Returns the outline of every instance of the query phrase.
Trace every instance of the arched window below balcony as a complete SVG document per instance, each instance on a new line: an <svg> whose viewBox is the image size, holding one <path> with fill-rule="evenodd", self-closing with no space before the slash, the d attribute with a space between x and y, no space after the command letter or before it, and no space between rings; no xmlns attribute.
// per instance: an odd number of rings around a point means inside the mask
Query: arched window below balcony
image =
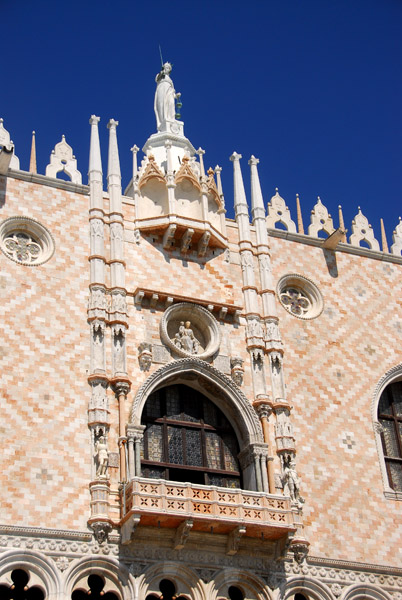
<svg viewBox="0 0 402 600"><path fill-rule="evenodd" d="M199 391L182 384L177 384L162 388L152 393L147 400L142 415L142 423L145 427L141 458L141 472L143 477L152 478L160 478L175 481L235 488L241 488L241 475L238 459L239 447L236 435L229 421L218 407Z"/></svg>

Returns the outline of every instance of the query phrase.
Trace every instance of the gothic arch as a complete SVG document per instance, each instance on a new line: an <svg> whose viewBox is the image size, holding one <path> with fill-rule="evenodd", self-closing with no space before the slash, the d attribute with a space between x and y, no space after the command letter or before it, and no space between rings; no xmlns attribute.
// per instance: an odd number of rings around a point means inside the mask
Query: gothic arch
<svg viewBox="0 0 402 600"><path fill-rule="evenodd" d="M87 578L93 574L99 575L104 578L105 582L104 592L108 591L115 592L121 600L130 600L135 597L133 580L127 568L115 559L93 555L82 559L73 563L69 570L66 572L65 589L66 598L70 598L73 591L79 587L87 588Z"/></svg>
<svg viewBox="0 0 402 600"><path fill-rule="evenodd" d="M301 576L303 577L295 577L287 581L286 585L283 592L281 595L282 600L286 600L293 597L296 593L300 593L306 596L311 600L335 600L328 586L310 577Z"/></svg>
<svg viewBox="0 0 402 600"><path fill-rule="evenodd" d="M5 583L5 579L14 569L22 569L28 572L30 577L29 586L36 585L42 588L45 593L45 598L49 598L56 597L60 594L61 586L60 574L53 561L46 559L48 558L39 553L25 549L26 550L10 550L3 553L0 559L0 583Z"/></svg>
<svg viewBox="0 0 402 600"><path fill-rule="evenodd" d="M133 402L130 415L130 425L140 425L143 408L148 396L157 389L173 383L182 383L198 390L212 400L228 417L236 433L241 447L254 443L264 443L261 426L257 415L245 396L238 387L231 379L209 364L197 358L185 358L171 362L155 371L144 383L138 391Z"/></svg>
<svg viewBox="0 0 402 600"><path fill-rule="evenodd" d="M226 568L217 573L214 578L214 598L228 597L227 593L229 586L235 586L242 590L247 600L272 600L273 597L268 587L263 580L248 571L242 569Z"/></svg>
<svg viewBox="0 0 402 600"><path fill-rule="evenodd" d="M178 595L184 596L196 600L207 600L207 595L204 586L200 580L198 574L190 568L182 564L171 561L167 561L150 566L139 579L139 585L138 596L139 600L144 600L148 594L153 592L159 594L159 584L161 580L168 579L175 584Z"/></svg>
<svg viewBox="0 0 402 600"><path fill-rule="evenodd" d="M340 600L366 600L370 599L375 600L392 600L391 595L373 585L367 584L356 584L346 589L346 590L342 595Z"/></svg>
<svg viewBox="0 0 402 600"><path fill-rule="evenodd" d="M395 499L402 499L402 494L394 491L390 486L384 457L384 452L381 437L381 425L378 419L378 408L380 399L382 393L389 384L402 380L402 362L388 370L378 382L373 394L371 406L371 414L375 438L376 446L381 472L384 492L385 496Z"/></svg>

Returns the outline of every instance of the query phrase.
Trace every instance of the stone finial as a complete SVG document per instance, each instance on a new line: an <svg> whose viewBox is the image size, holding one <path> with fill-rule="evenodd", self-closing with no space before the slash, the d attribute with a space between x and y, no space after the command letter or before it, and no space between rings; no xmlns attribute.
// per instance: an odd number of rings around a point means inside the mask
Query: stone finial
<svg viewBox="0 0 402 600"><path fill-rule="evenodd" d="M381 235L382 251L386 253L389 253L388 245L386 235L383 218L380 219Z"/></svg>
<svg viewBox="0 0 402 600"><path fill-rule="evenodd" d="M290 211L286 204L284 199L279 195L278 188L275 189L275 194L268 203L267 208L267 212L266 223L268 228L275 228L275 224L279 222L286 227L288 231L296 233L296 226L294 222L291 218Z"/></svg>
<svg viewBox="0 0 402 600"><path fill-rule="evenodd" d="M35 131L32 131L32 135L31 152L30 158L29 173L37 173L36 151Z"/></svg>
<svg viewBox="0 0 402 600"><path fill-rule="evenodd" d="M329 236L335 231L332 218L327 209L322 203L320 197L318 196L316 204L311 212L311 223L308 229L308 235L318 237L318 232L323 231Z"/></svg>
<svg viewBox="0 0 402 600"><path fill-rule="evenodd" d="M3 146L7 152L14 152L14 144L10 137L10 133L4 128L3 124L3 120L4 119L0 118L0 146ZM20 163L18 158L13 153L11 159L9 163L9 168L20 170Z"/></svg>
<svg viewBox="0 0 402 600"><path fill-rule="evenodd" d="M100 146L98 124L101 118L94 115L93 114L90 118L89 122L91 126L90 156L89 163L89 175L92 172L97 172L102 174L102 167Z"/></svg>
<svg viewBox="0 0 402 600"><path fill-rule="evenodd" d="M349 239L350 244L357 246L361 246L360 242L363 241L367 243L371 249L376 251L380 251L379 242L375 239L374 234L372 227L369 223L367 218L362 214L360 207L358 207L358 213L352 222L352 234Z"/></svg>
<svg viewBox="0 0 402 600"><path fill-rule="evenodd" d="M395 255L401 255L402 253L402 219L400 216L399 218L399 222L395 229L393 233L393 242L394 242L391 247L391 253Z"/></svg>
<svg viewBox="0 0 402 600"><path fill-rule="evenodd" d="M301 206L299 196L299 194L296 194L296 201L297 217L297 221L298 233L303 234L304 234L304 226L302 216Z"/></svg>
<svg viewBox="0 0 402 600"><path fill-rule="evenodd" d="M73 183L82 184L82 178L81 174L77 169L77 161L73 153L72 147L66 142L64 134L61 141L55 147L51 154L49 163L46 168L46 176L56 178L58 172L65 172L71 179Z"/></svg>
<svg viewBox="0 0 402 600"><path fill-rule="evenodd" d="M339 225L339 229L340 229L345 232L346 230L345 231L344 219L341 205L338 205L338 209ZM343 243L347 243L346 234L347 233L344 233L341 240Z"/></svg>

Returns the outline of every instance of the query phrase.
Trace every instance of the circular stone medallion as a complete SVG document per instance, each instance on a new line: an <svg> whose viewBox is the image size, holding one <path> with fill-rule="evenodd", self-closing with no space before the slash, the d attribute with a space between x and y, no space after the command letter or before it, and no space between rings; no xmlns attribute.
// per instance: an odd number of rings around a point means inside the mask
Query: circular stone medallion
<svg viewBox="0 0 402 600"><path fill-rule="evenodd" d="M197 305L183 302L183 303L174 304L167 309L163 315L160 324L160 333L162 342L166 345L177 355L183 357L194 356L204 360L217 352L220 345L220 329L218 323L211 313L206 309Z"/></svg>

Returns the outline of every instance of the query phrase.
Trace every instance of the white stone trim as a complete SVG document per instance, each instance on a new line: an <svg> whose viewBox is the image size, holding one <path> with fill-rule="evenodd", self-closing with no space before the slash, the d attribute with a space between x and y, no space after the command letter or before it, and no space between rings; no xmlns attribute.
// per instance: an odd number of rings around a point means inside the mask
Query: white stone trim
<svg viewBox="0 0 402 600"><path fill-rule="evenodd" d="M364 584L358 583L353 585L346 589L342 595L341 594L340 600L365 600L369 599L378 600L392 600L392 596L384 590L377 587L371 584Z"/></svg>
<svg viewBox="0 0 402 600"><path fill-rule="evenodd" d="M221 597L229 598L228 591L230 586L238 587L243 593L246 600L273 600L273 594L262 579L249 571L243 569L229 568L225 568L216 573L213 580L215 593L212 597L220 598Z"/></svg>
<svg viewBox="0 0 402 600"><path fill-rule="evenodd" d="M122 562L117 559L95 555L86 556L78 561L75 561L66 572L64 584L64 592L66 598L71 598L72 592L76 589L88 588L86 581L89 575L100 575L105 581L105 586L103 589L105 592L110 591L117 593L118 597L124 600L130 600L135 597L135 586L133 578Z"/></svg>
<svg viewBox="0 0 402 600"><path fill-rule="evenodd" d="M203 587L200 582L200 578L197 572L188 566L174 561L163 561L149 567L139 579L138 590L138 599L145 599L148 594L154 593L159 596L160 595L159 584L163 579L169 579L176 587L177 595L184 596L192 600L207 600Z"/></svg>
<svg viewBox="0 0 402 600"><path fill-rule="evenodd" d="M390 384L402 380L402 363L391 368L378 382L372 398L371 409L371 414L375 439L382 479L385 498L402 501L402 492L397 492L390 487L385 462L380 432L381 430L381 426L378 420L378 406L381 395L385 388Z"/></svg>
<svg viewBox="0 0 402 600"><path fill-rule="evenodd" d="M328 586L309 576L299 576L287 580L281 599L286 600L292 597L297 593L300 593L306 596L311 600L335 600L335 599Z"/></svg>

